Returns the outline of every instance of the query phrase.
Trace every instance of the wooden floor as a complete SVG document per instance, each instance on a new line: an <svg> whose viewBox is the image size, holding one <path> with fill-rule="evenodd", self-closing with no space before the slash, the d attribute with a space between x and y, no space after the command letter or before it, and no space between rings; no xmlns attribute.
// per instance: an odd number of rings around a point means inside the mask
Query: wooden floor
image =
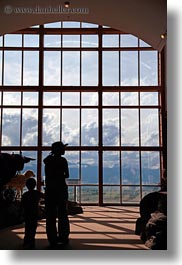
<svg viewBox="0 0 182 265"><path fill-rule="evenodd" d="M69 250L135 250L147 250L148 248L144 245L139 236L135 235L135 224L136 220L139 216L138 207L121 207L117 206L103 207L87 206L83 208L83 214L69 216L71 233L70 234L70 242L66 249ZM24 233L24 225L13 227L6 229L0 231L0 250L21 250L23 241ZM36 237L36 245L35 249L40 250L49 250L49 246L46 235L45 228L45 220L41 220L38 227Z"/></svg>

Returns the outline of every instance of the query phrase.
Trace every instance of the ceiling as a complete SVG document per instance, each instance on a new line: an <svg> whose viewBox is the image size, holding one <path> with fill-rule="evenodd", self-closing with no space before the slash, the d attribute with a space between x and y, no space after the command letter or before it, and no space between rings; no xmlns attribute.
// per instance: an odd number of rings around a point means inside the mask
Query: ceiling
<svg viewBox="0 0 182 265"><path fill-rule="evenodd" d="M166 38L161 39L161 34L167 33L167 0L70 0L70 8L86 8L87 13L68 14L63 11L63 9L58 9L62 12L53 12L53 8L63 8L65 1L57 0L30 0L26 1L22 0L2 0L0 3L0 35L2 35L35 25L59 21L78 21L94 23L108 26L134 35L151 45L155 49L161 51L166 43ZM45 8L52 10L51 13L43 12L45 13L39 12ZM18 11L17 8L21 8L21 12ZM35 9L35 13L31 12Z"/></svg>

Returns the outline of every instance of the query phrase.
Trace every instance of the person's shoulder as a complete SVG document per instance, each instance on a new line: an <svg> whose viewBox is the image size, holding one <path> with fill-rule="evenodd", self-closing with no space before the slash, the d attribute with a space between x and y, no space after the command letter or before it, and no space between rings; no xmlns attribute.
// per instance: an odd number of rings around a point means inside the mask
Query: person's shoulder
<svg viewBox="0 0 182 265"><path fill-rule="evenodd" d="M43 161L45 164L51 161L53 157L51 156L53 155L48 155Z"/></svg>

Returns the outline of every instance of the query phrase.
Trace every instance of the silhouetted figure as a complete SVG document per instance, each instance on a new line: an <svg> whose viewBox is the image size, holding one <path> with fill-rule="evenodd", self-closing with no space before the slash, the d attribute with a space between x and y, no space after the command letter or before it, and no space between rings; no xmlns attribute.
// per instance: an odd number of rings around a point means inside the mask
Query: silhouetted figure
<svg viewBox="0 0 182 265"><path fill-rule="evenodd" d="M67 144L65 145L61 142L56 142L52 144L52 152L44 159L45 167L45 182L46 186L45 193L46 218L46 228L48 240L50 244L53 248L57 246L58 243L67 244L69 240L68 238L70 231L68 215L67 210L68 192L68 188L65 179L69 177L68 164L66 158L62 157L65 153L65 148ZM58 227L57 229L56 221L58 217Z"/></svg>
<svg viewBox="0 0 182 265"><path fill-rule="evenodd" d="M23 245L25 249L31 249L35 247L35 238L37 226L38 216L38 212L39 202L41 198L44 198L44 194L35 189L36 184L36 180L33 178L28 178L26 182L26 186L29 190L22 195L21 204L25 221L25 228L24 245Z"/></svg>

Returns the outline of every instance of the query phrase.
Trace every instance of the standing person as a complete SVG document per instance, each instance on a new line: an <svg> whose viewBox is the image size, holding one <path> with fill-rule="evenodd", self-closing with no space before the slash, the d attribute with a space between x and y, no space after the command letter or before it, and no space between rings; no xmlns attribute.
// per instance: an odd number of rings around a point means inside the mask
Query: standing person
<svg viewBox="0 0 182 265"><path fill-rule="evenodd" d="M50 154L44 159L45 167L45 182L46 186L45 193L46 218L46 230L49 243L51 247L56 247L58 243L68 244L69 239L68 239L70 231L68 215L67 210L68 192L68 188L65 179L69 177L69 173L68 164L66 158L61 156L65 154L65 148L67 145L59 141L52 144L52 150ZM56 221L58 217L58 227L57 229Z"/></svg>
<svg viewBox="0 0 182 265"><path fill-rule="evenodd" d="M33 249L35 246L35 238L37 226L38 216L38 208L39 202L41 198L44 198L44 194L35 189L36 184L36 180L32 177L26 180L26 186L29 190L22 195L21 204L21 208L22 208L25 221L25 230L24 243L23 245L24 249Z"/></svg>

